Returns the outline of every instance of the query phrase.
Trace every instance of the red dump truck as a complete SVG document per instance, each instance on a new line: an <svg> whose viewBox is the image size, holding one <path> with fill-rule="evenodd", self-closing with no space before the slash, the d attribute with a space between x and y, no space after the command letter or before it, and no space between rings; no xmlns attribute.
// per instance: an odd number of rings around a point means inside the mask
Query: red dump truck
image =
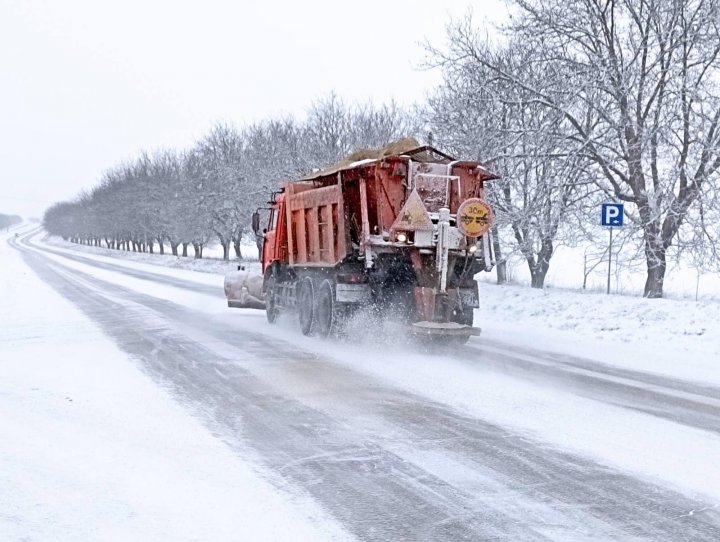
<svg viewBox="0 0 720 542"><path fill-rule="evenodd" d="M419 335L436 336L446 341L461 343L480 331L473 327L473 309L479 306L478 286L473 277L478 271L489 271L493 266L490 233L494 213L484 199L484 183L497 177L477 162L457 160L429 146L421 146L395 154L339 164L285 184L272 198L267 225L262 232L258 213L253 218L253 229L264 238L261 254L263 277L263 292L268 322L274 323L281 313L296 313L302 332L325 337L343 332L348 321L361 310L379 318L388 317L406 324L408 330Z"/></svg>

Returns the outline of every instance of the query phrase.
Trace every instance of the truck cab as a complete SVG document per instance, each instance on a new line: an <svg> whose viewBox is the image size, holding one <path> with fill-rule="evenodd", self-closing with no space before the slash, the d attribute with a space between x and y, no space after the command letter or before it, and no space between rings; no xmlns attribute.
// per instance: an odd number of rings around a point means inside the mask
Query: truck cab
<svg viewBox="0 0 720 542"><path fill-rule="evenodd" d="M259 254L263 274L276 262L282 261L287 252L287 245L285 231L285 221L280 218L285 216L285 195L281 192L275 192L269 208L263 208L267 213L266 226L260 231L261 216L259 208L253 216L253 228L255 235L262 239Z"/></svg>

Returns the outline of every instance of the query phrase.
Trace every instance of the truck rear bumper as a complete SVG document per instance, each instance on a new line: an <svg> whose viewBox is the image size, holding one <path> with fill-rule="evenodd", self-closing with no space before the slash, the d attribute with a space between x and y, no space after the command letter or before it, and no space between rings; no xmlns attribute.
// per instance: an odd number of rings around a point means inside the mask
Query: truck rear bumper
<svg viewBox="0 0 720 542"><path fill-rule="evenodd" d="M434 336L464 336L464 337L480 335L481 329L479 328L452 322L445 323L425 321L422 321L411 324L412 333L419 335Z"/></svg>

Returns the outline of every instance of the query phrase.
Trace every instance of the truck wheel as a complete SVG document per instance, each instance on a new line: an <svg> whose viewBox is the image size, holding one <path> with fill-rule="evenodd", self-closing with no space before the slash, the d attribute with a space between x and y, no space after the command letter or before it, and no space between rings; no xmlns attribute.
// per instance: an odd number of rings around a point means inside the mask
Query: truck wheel
<svg viewBox="0 0 720 542"><path fill-rule="evenodd" d="M337 329L337 322L338 318L335 300L334 284L330 280L325 279L320 286L317 298L316 312L315 316L317 331L320 336L325 338L335 333Z"/></svg>
<svg viewBox="0 0 720 542"><path fill-rule="evenodd" d="M465 325L472 326L474 318L474 311L472 307L464 307L461 309L455 309L452 317L452 321Z"/></svg>
<svg viewBox="0 0 720 542"><path fill-rule="evenodd" d="M314 286L312 281L308 276L299 283L299 291L297 299L297 304L300 327L303 334L307 336L312 336L315 332L315 299Z"/></svg>
<svg viewBox="0 0 720 542"><path fill-rule="evenodd" d="M472 326L474 318L474 309L466 306L455 310L452 319L453 321L463 325ZM448 346L461 346L467 343L470 337L468 336L450 336L444 338Z"/></svg>
<svg viewBox="0 0 720 542"><path fill-rule="evenodd" d="M270 324L274 324L278 318L279 312L277 305L275 287L275 278L271 276L266 280L266 316L267 320Z"/></svg>
<svg viewBox="0 0 720 542"><path fill-rule="evenodd" d="M461 346L466 344L469 340L470 336L455 336L451 337L448 337L448 345L451 346Z"/></svg>

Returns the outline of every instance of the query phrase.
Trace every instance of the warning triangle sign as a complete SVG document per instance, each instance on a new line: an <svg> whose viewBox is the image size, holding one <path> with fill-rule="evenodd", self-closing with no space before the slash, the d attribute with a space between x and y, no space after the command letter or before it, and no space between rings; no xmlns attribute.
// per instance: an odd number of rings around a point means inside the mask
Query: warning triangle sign
<svg viewBox="0 0 720 542"><path fill-rule="evenodd" d="M413 190L399 213L391 229L396 231L399 230L411 231L424 230L433 230L433 224L422 200L416 190Z"/></svg>

